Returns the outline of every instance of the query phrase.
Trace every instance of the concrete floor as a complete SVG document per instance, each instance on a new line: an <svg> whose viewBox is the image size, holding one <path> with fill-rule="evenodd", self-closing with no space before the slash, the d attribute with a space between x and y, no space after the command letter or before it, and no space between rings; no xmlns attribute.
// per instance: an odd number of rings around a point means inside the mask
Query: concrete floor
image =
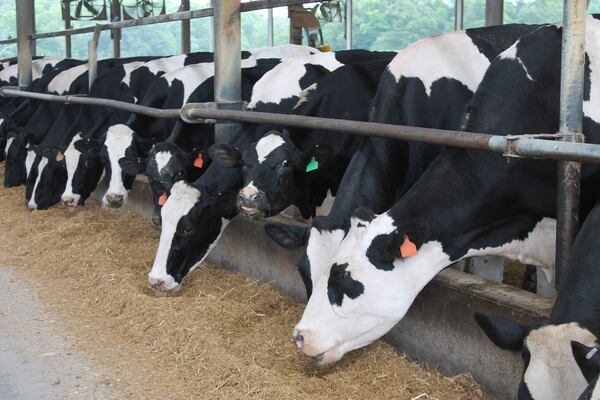
<svg viewBox="0 0 600 400"><path fill-rule="evenodd" d="M112 399L119 398L101 372L94 368L84 355L74 350L72 340L62 327L60 321L54 318L51 310L46 309L37 296L37 287L33 284L17 279L17 275L8 268L0 264L0 399L23 400L68 399Z"/></svg>

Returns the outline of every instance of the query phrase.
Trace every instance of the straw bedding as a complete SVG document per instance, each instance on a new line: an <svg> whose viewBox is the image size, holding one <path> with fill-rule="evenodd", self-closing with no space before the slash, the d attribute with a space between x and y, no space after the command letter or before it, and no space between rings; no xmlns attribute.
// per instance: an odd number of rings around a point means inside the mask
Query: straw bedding
<svg viewBox="0 0 600 400"><path fill-rule="evenodd" d="M18 265L17 274L37 283L42 290L41 299L58 314L77 345L97 367L107 371L107 385L115 386L124 398L227 399L478 399L483 397L477 383L466 374L447 379L435 371L410 362L381 341L351 354L333 367L320 369L296 352L290 338L292 326L300 319L303 307L280 295L272 286L208 265L203 265L187 279L181 296L158 299L146 286L146 275L152 263L160 234L147 222L134 215L106 210L91 202L83 209L73 212L59 206L47 211L28 213L23 206L24 189L0 189L0 250L6 262L1 265Z"/></svg>

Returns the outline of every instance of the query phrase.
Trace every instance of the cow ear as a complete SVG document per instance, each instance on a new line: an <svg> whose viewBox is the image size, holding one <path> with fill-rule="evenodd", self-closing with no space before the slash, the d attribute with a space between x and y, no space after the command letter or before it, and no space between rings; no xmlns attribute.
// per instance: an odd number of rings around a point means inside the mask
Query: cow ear
<svg viewBox="0 0 600 400"><path fill-rule="evenodd" d="M272 223L264 226L265 233L280 246L290 250L302 247L306 245L308 238L309 229L305 227L278 223Z"/></svg>
<svg viewBox="0 0 600 400"><path fill-rule="evenodd" d="M499 317L489 316L479 313L475 313L474 317L476 322L492 342L497 346L503 349L515 351L520 351L523 347L525 337L529 334L529 328L523 325L517 323L511 320Z"/></svg>
<svg viewBox="0 0 600 400"><path fill-rule="evenodd" d="M302 157L302 168L305 168L305 172L311 172L318 169L320 166L330 158L332 151L331 146L324 144L317 144L304 151Z"/></svg>
<svg viewBox="0 0 600 400"><path fill-rule="evenodd" d="M119 164L125 174L131 176L135 176L141 172L145 171L145 167L147 163L147 159L136 158L132 157L124 157L119 160Z"/></svg>
<svg viewBox="0 0 600 400"><path fill-rule="evenodd" d="M600 371L600 348L586 346L576 341L571 341L571 345L574 357L585 378L589 382L599 375Z"/></svg>
<svg viewBox="0 0 600 400"><path fill-rule="evenodd" d="M241 151L227 143L220 143L218 144L214 144L210 147L209 152L212 159L218 161L222 165L227 168L237 167L241 165L242 155Z"/></svg>
<svg viewBox="0 0 600 400"><path fill-rule="evenodd" d="M93 139L78 139L74 144L75 149L89 157L95 157L99 156L100 150L100 144L97 140Z"/></svg>

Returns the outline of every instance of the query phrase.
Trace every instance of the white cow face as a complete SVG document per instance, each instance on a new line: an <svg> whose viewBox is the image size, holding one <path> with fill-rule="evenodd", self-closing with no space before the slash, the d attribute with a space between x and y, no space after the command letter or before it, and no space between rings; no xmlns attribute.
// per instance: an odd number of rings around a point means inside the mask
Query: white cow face
<svg viewBox="0 0 600 400"><path fill-rule="evenodd" d="M588 330L576 323L567 323L556 325L548 325L537 327L527 327L507 319L476 314L475 319L486 334L496 345L504 349L515 351L520 351L524 362L524 372L518 391L518 400L542 400L577 399L581 393L585 390L588 383L573 354L572 342L578 342L590 347L597 345L597 338Z"/></svg>
<svg viewBox="0 0 600 400"><path fill-rule="evenodd" d="M294 330L294 338L297 346L305 355L315 358L323 364L337 361L347 352L364 346L378 339L393 327L405 314L423 286L433 278L442 265L449 265L449 259L438 242L431 242L421 245L417 255L403 258L398 254L382 250L383 247L394 247L398 234L392 218L386 213L374 218L368 214L360 216L356 212L351 221L351 228L330 265L314 283L313 291L301 320Z"/></svg>

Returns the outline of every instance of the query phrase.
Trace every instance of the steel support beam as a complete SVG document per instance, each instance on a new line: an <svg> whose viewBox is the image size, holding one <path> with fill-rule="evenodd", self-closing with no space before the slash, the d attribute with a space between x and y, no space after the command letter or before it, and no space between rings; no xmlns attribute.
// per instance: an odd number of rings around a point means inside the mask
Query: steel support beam
<svg viewBox="0 0 600 400"><path fill-rule="evenodd" d="M65 54L66 58L72 58L72 42L71 37L72 36L69 35L65 36ZM70 13L71 12L67 12L64 16L65 20L65 30L68 30L72 28L71 24ZM66 9L66 10L70 10L70 4L71 0L64 0L64 5Z"/></svg>
<svg viewBox="0 0 600 400"><path fill-rule="evenodd" d="M191 52L191 22L189 19L181 20L181 51L183 54L187 54ZM181 0L181 6L180 11L190 11L190 0Z"/></svg>
<svg viewBox="0 0 600 400"><path fill-rule="evenodd" d="M98 73L98 65L97 50L101 32L102 30L101 25L97 25L94 31L92 39L88 43L88 89L91 89L92 85L96 78Z"/></svg>
<svg viewBox="0 0 600 400"><path fill-rule="evenodd" d="M503 12L504 0L486 0L485 9L485 26L502 25L503 23Z"/></svg>
<svg viewBox="0 0 600 400"><path fill-rule="evenodd" d="M18 83L20 88L24 89L28 87L32 79L32 57L35 56L35 42L31 40L31 36L35 31L35 15L34 0L16 0L17 37L18 63Z"/></svg>
<svg viewBox="0 0 600 400"><path fill-rule="evenodd" d="M269 47L273 47L274 45L274 26L273 13L273 9L269 7L267 17L267 46Z"/></svg>
<svg viewBox="0 0 600 400"><path fill-rule="evenodd" d="M587 4L587 0L565 0L564 5L561 74L560 118L559 132L565 136L563 140L570 142L583 142L584 138L582 134L583 102L585 51L585 27ZM558 167L557 220L556 266L554 281L557 288L559 284L562 273L567 264L569 252L579 227L579 204L581 164L577 162L561 162Z"/></svg>
<svg viewBox="0 0 600 400"><path fill-rule="evenodd" d="M346 17L345 21L346 23L345 27L346 31L346 50L352 49L353 35L352 25L353 15L353 9L352 0L346 0L346 11L345 9Z"/></svg>
<svg viewBox="0 0 600 400"><path fill-rule="evenodd" d="M464 25L464 0L455 0L455 20L454 29L457 30L462 30Z"/></svg>
<svg viewBox="0 0 600 400"><path fill-rule="evenodd" d="M111 33L113 44L113 52L114 58L121 58L121 28L112 28ZM113 23L121 21L121 9L119 1L112 1L112 6L111 13L112 21Z"/></svg>
<svg viewBox="0 0 600 400"><path fill-rule="evenodd" d="M240 0L219 0L213 2L214 10L214 32L215 54L215 91L214 96L215 102L228 104L241 103L241 49ZM215 128L215 140L219 142L228 141L234 133L235 124L227 123L218 123Z"/></svg>

